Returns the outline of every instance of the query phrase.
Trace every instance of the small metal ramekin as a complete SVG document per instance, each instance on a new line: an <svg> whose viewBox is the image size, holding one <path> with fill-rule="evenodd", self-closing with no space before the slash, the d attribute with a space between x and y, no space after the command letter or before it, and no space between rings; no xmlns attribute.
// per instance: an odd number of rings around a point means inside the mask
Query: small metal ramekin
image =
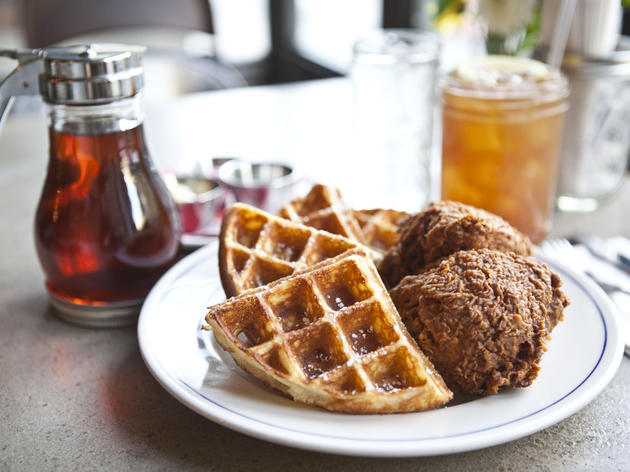
<svg viewBox="0 0 630 472"><path fill-rule="evenodd" d="M299 181L299 177L295 169L286 164L274 162L251 162L236 159L228 161L221 165L218 171L218 178L221 183L234 194L235 200L251 204L268 212L276 212L292 198L295 184Z"/></svg>

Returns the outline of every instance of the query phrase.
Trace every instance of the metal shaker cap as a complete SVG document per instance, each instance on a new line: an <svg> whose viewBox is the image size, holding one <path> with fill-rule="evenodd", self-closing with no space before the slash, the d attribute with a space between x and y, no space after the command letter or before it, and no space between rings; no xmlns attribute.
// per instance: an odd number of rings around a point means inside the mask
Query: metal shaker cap
<svg viewBox="0 0 630 472"><path fill-rule="evenodd" d="M140 55L145 51L146 47L118 44L94 44L87 45L46 48L43 57L44 72L40 77L40 91L44 99L49 103L76 105L86 105L107 103L136 95L144 87L143 72Z"/></svg>

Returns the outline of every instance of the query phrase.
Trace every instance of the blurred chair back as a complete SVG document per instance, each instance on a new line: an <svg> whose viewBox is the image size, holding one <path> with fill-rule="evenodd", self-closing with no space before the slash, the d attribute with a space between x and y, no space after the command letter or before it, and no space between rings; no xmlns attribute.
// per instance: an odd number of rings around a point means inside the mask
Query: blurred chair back
<svg viewBox="0 0 630 472"><path fill-rule="evenodd" d="M175 27L206 32L210 34L214 33L213 22L209 0L23 0L23 20L27 46L34 48L48 46L72 37L114 28L143 27Z"/></svg>
<svg viewBox="0 0 630 472"><path fill-rule="evenodd" d="M246 86L247 82L236 68L216 58L213 39L209 36L214 34L213 18L209 0L22 0L24 30L28 47L35 48L61 43L75 42L129 42L149 46L143 62L147 79L145 94L151 99L201 91ZM200 32L208 38L192 54L181 39L194 32Z"/></svg>

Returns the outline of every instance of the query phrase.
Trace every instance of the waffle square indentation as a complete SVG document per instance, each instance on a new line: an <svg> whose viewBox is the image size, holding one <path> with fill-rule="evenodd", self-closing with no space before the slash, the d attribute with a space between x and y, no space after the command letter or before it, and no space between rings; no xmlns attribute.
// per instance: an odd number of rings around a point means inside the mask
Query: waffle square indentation
<svg viewBox="0 0 630 472"><path fill-rule="evenodd" d="M313 188L310 193L303 199L299 200L294 203L294 208L297 214L301 217L303 217L316 212L322 209L325 209L331 206L330 199L321 191L313 191Z"/></svg>
<svg viewBox="0 0 630 472"><path fill-rule="evenodd" d="M233 248L231 253L232 263L235 271L238 273L242 272L247 262L250 258L250 254L248 252L241 250L237 248Z"/></svg>
<svg viewBox="0 0 630 472"><path fill-rule="evenodd" d="M266 234L266 239L262 245L261 249L268 254L288 262L293 262L299 259L305 247L310 236L309 230L301 230L294 227L293 228L285 227L276 223L272 223L268 228Z"/></svg>
<svg viewBox="0 0 630 472"><path fill-rule="evenodd" d="M317 229L329 232L335 234L346 235L346 232L337 214L331 213L323 215L317 215L309 216L304 218L304 224L311 226Z"/></svg>
<svg viewBox="0 0 630 472"><path fill-rule="evenodd" d="M286 366L290 365L290 361L286 358L286 354L282 348L282 347L275 344L271 344L268 349L258 353L258 357L262 363L270 367L278 372L286 375L290 374L290 369Z"/></svg>
<svg viewBox="0 0 630 472"><path fill-rule="evenodd" d="M342 365L347 362L348 358L343 349L341 341L333 328L327 323L313 325L300 331L294 332L288 335L288 343L291 349L299 363L301 369L308 378L313 379Z"/></svg>
<svg viewBox="0 0 630 472"><path fill-rule="evenodd" d="M330 308L336 311L355 304L372 296L372 292L368 281L355 262L350 259L339 264L333 271L315 275L314 279Z"/></svg>
<svg viewBox="0 0 630 472"><path fill-rule="evenodd" d="M386 355L375 358L367 357L364 366L365 370L373 382L376 389L382 391L387 392L422 386L426 383L426 379L419 376L417 361L412 357L407 348L403 346L395 351L387 353Z"/></svg>
<svg viewBox="0 0 630 472"><path fill-rule="evenodd" d="M295 270L292 266L279 262L262 259L256 259L253 264L249 278L243 282L243 289L248 289L266 285L274 281L291 274Z"/></svg>
<svg viewBox="0 0 630 472"><path fill-rule="evenodd" d="M224 309L216 315L217 322L223 326L224 330L230 334L236 342L247 348L256 346L272 339L275 333L273 329L262 305L257 298L253 297L242 300L242 302L232 305Z"/></svg>
<svg viewBox="0 0 630 472"><path fill-rule="evenodd" d="M272 311L278 319L282 327L284 332L289 332L303 328L322 318L324 311L308 282L302 279L296 279L276 286L273 292L268 295L266 299Z"/></svg>
<svg viewBox="0 0 630 472"><path fill-rule="evenodd" d="M328 373L322 377L322 385L326 388L348 394L353 394L363 392L367 389L364 382L354 366L345 366Z"/></svg>
<svg viewBox="0 0 630 472"><path fill-rule="evenodd" d="M398 341L399 337L383 310L382 306L377 303L371 303L358 306L347 312L342 312L337 319L342 329L347 340L355 352L360 355L364 355L391 344Z"/></svg>
<svg viewBox="0 0 630 472"><path fill-rule="evenodd" d="M357 247L357 245L353 242L336 237L335 238L320 234L316 236L316 237L313 243L310 247L309 251L305 258L305 263L309 266L326 259L334 257L350 249Z"/></svg>
<svg viewBox="0 0 630 472"><path fill-rule="evenodd" d="M266 217L262 215L249 212L250 213L242 213L240 224L236 224L236 233L235 237L237 242L242 245L251 248L255 247L262 229L268 221Z"/></svg>

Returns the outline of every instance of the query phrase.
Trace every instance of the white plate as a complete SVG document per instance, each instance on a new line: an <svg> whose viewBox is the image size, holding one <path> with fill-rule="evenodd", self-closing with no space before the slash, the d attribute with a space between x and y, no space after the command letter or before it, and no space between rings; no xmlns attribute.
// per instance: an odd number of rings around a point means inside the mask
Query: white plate
<svg viewBox="0 0 630 472"><path fill-rule="evenodd" d="M388 415L344 415L298 404L271 391L237 367L215 342L212 335L199 330L207 306L225 299L218 274L216 241L185 258L166 273L149 294L140 314L138 333L141 352L150 371L169 393L196 412L222 425L249 435L289 446L325 452L367 456L419 456L452 453L477 449L510 441L533 433L556 423L574 413L591 401L609 382L619 366L623 350L613 305L605 294L588 279L556 264L548 262L562 277L571 304L565 313L565 319L554 331L543 359L539 377L530 388L504 391L498 395L457 402L451 406L426 412Z"/></svg>

